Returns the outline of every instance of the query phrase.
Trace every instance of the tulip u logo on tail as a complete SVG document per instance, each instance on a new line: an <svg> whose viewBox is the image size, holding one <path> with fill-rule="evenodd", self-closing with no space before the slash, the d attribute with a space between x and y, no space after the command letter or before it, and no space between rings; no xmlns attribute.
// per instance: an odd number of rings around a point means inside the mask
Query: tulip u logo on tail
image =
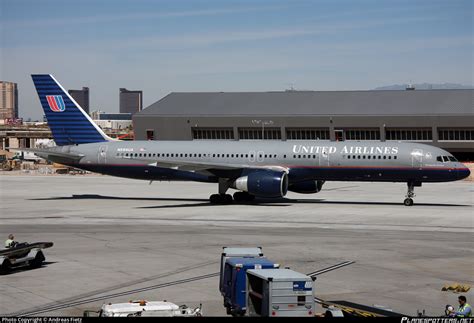
<svg viewBox="0 0 474 323"><path fill-rule="evenodd" d="M50 109L54 112L63 112L65 109L65 104L63 99L61 95L48 95L50 96L46 96L47 101Z"/></svg>

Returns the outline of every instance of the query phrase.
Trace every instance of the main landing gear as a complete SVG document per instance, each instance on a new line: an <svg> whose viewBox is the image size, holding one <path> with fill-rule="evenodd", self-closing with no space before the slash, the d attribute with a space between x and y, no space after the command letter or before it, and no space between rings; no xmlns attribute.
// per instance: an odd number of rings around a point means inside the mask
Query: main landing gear
<svg viewBox="0 0 474 323"><path fill-rule="evenodd" d="M229 194L212 194L209 199L211 204L231 204L233 201L233 199L231 195Z"/></svg>
<svg viewBox="0 0 474 323"><path fill-rule="evenodd" d="M246 192L239 192L241 191L233 193L233 197L229 194L212 194L209 199L211 204L230 204L234 201L238 203L243 202L247 202L255 200L255 196L250 194Z"/></svg>
<svg viewBox="0 0 474 323"><path fill-rule="evenodd" d="M246 202L253 201L255 198L255 196L250 194L247 192L237 192L233 194L234 201L237 202Z"/></svg>
<svg viewBox="0 0 474 323"><path fill-rule="evenodd" d="M232 195L226 193L230 186L229 182L220 178L219 183L219 194L212 194L209 199L211 204L230 204L234 202L232 201L239 202L245 202L254 200L255 196L250 194L246 192L237 192Z"/></svg>
<svg viewBox="0 0 474 323"><path fill-rule="evenodd" d="M414 204L413 197L415 197L414 188L416 186L421 186L421 183L417 183L409 182L407 184L407 193L406 198L404 201L404 205L407 206L411 206Z"/></svg>

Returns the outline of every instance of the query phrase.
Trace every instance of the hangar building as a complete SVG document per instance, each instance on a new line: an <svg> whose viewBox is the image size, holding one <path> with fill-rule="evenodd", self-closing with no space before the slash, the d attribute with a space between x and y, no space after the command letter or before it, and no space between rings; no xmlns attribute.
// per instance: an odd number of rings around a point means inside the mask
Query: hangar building
<svg viewBox="0 0 474 323"><path fill-rule="evenodd" d="M135 139L142 140L256 140L262 139L281 140L353 140L412 141L430 144L446 149L462 160L474 160L474 110L473 99L474 89L460 89L458 90L420 90L320 91L246 92L180 93L171 93L133 116Z"/></svg>

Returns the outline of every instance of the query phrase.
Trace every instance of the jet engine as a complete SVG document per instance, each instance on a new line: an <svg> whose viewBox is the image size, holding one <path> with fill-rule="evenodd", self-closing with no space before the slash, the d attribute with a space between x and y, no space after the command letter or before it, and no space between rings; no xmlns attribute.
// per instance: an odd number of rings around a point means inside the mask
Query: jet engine
<svg viewBox="0 0 474 323"><path fill-rule="evenodd" d="M268 170L258 170L238 178L232 183L231 187L238 190L243 191L258 197L268 197L273 198L285 196L288 190L288 176L285 172L281 172Z"/></svg>
<svg viewBox="0 0 474 323"><path fill-rule="evenodd" d="M307 194L317 193L321 190L323 185L325 181L319 180L310 180L312 181L307 181L291 184L288 188L289 191L298 193Z"/></svg>

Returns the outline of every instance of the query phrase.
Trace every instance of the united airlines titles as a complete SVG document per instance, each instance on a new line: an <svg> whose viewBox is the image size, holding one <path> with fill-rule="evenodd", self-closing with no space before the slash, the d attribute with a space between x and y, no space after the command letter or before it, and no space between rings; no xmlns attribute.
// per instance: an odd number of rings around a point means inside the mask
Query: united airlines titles
<svg viewBox="0 0 474 323"><path fill-rule="evenodd" d="M340 151L340 153L345 154L372 154L393 155L398 154L398 147L384 146L350 146L344 145ZM324 154L333 154L338 152L337 146L323 146L297 145L293 145L293 153L298 154L298 153L317 154L321 153Z"/></svg>

